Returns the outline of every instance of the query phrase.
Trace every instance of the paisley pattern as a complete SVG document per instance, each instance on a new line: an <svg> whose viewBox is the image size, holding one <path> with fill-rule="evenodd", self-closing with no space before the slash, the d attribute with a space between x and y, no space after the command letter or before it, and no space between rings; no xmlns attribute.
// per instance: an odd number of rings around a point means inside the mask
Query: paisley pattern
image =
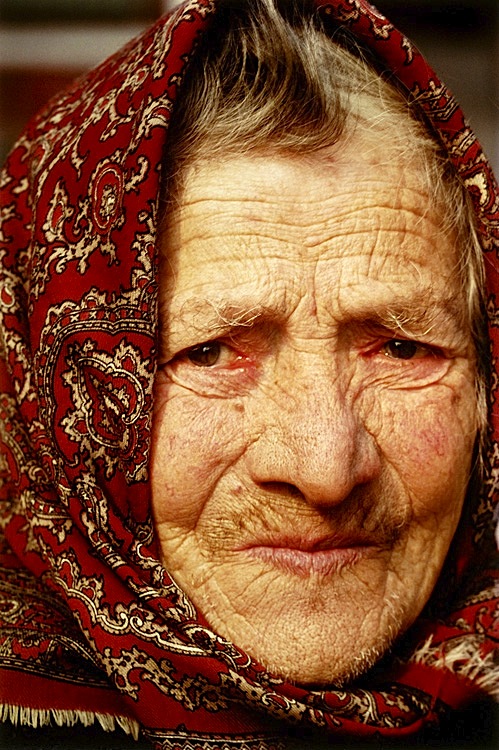
<svg viewBox="0 0 499 750"><path fill-rule="evenodd" d="M21 706L28 721L56 715L70 723L80 716L111 717L134 733L138 727L156 748L283 748L296 729L343 736L406 735L465 703L487 683L480 666L491 662L499 641L497 561L482 565L492 526L499 471L498 420L492 407L491 438L484 492L457 541L457 570L463 595L440 619L422 618L413 629L412 640L380 674L349 690L308 691L273 677L238 648L212 632L159 562L149 509L148 463L157 330L157 261L155 245L162 157L171 110L181 87L183 71L199 37L216 14L217 0L188 0L169 18L164 19L54 101L28 126L9 158L1 176L0 274L1 356L0 365L0 529L0 701L9 711ZM492 362L499 356L498 291L499 197L491 170L457 104L410 42L365 0L315 0L329 30L343 24L397 76L409 99L416 99L448 151L474 202L487 266ZM441 667L444 654L459 653L452 670ZM494 404L497 378L494 374L490 401ZM474 686L470 674L480 674L482 681ZM476 561L481 560L481 576L473 572Z"/></svg>

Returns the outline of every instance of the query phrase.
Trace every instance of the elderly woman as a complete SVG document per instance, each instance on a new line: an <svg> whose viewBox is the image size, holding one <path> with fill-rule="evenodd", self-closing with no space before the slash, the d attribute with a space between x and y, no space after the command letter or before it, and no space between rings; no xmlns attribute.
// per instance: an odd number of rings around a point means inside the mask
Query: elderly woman
<svg viewBox="0 0 499 750"><path fill-rule="evenodd" d="M98 747L125 747L124 729L146 748L284 748L360 739L375 744L410 737L460 737L487 722L499 684L494 658L499 637L493 516L498 447L493 404L497 376L489 371L489 348L495 344L499 203L491 171L457 105L413 47L370 4L357 0L279 2L275 0L190 0L55 101L26 129L3 172L2 277L2 525L0 693L4 721L39 728L54 744L99 726L112 733ZM491 335L486 332L485 273Z"/></svg>

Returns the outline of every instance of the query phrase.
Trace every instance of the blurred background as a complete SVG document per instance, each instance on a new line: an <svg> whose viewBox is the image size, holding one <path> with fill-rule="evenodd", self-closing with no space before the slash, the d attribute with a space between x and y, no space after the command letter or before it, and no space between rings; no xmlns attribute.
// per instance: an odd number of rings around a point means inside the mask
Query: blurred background
<svg viewBox="0 0 499 750"><path fill-rule="evenodd" d="M177 0L0 0L0 157L2 161L26 122L52 95L81 73L97 64L179 1ZM374 2L384 13L417 44L456 95L476 130L490 158L499 173L499 0L378 0Z"/></svg>

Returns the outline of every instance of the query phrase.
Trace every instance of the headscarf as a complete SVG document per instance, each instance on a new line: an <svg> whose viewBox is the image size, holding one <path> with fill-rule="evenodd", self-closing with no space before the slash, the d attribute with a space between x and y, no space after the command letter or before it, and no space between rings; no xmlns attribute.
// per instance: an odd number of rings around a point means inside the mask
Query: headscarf
<svg viewBox="0 0 499 750"><path fill-rule="evenodd" d="M2 175L1 273L0 300L3 356L0 363L1 507L0 701L4 718L33 725L100 722L107 730L119 725L135 735L139 730L158 748L281 748L286 738L307 729L341 737L408 737L488 692L499 691L492 664L499 637L496 562L489 556L499 463L499 426L495 397L498 344L499 197L491 169L454 99L411 43L365 0L315 1L330 34L343 25L398 79L409 99L417 99L429 126L441 141L473 201L486 265L492 366L490 444L483 491L458 536L454 586L460 592L439 620L424 612L402 645L371 673L345 689L311 690L288 683L265 670L238 647L215 634L159 562L150 510L149 461L153 385L157 350L157 234L162 163L170 115L182 88L183 71L201 35L216 16L218 0L189 0L49 104L29 125L9 157Z"/></svg>

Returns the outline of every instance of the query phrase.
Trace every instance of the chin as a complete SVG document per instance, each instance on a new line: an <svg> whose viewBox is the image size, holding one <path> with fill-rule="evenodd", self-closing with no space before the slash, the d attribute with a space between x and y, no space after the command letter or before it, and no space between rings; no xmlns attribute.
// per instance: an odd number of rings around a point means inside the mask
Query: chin
<svg viewBox="0 0 499 750"><path fill-rule="evenodd" d="M329 687L344 688L369 671L385 655L389 648L373 647L356 655L354 659L344 663L343 657L331 656L327 664L300 664L296 662L288 669L283 669L283 664L261 661L266 670L287 682L312 689L325 689Z"/></svg>
<svg viewBox="0 0 499 750"><path fill-rule="evenodd" d="M322 613L320 607L310 608L310 616L306 618L297 611L287 613L281 618L275 617L264 622L248 624L248 620L234 619L232 623L211 622L212 627L244 650L272 674L294 684L318 688L334 686L341 688L366 673L390 650L394 643L413 621L393 597L377 609L376 605L366 614L353 604L346 612L343 606L339 608L324 606Z"/></svg>

